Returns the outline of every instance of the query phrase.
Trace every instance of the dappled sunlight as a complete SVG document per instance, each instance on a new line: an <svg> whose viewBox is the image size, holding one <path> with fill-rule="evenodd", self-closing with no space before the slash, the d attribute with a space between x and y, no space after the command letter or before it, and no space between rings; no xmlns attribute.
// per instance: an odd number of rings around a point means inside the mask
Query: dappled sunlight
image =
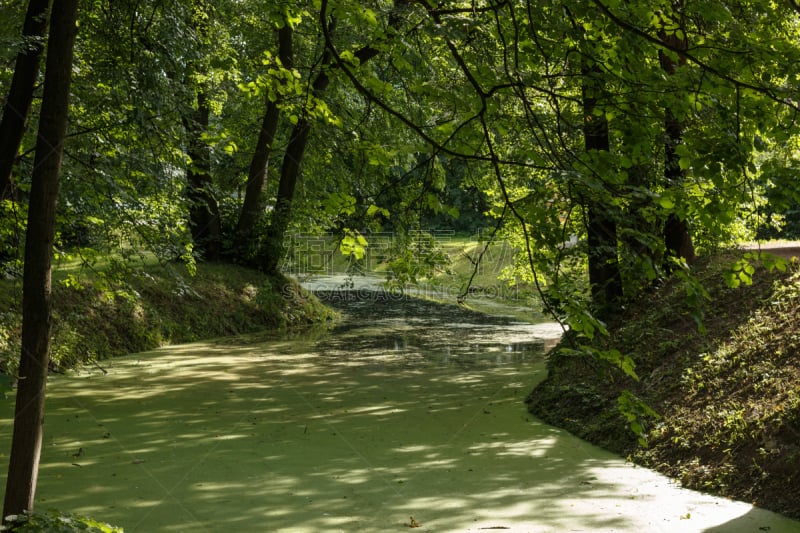
<svg viewBox="0 0 800 533"><path fill-rule="evenodd" d="M555 445L557 439L551 438L545 438L543 439L533 439L514 442L499 440L495 442L481 443L470 446L469 450L473 453L492 453L498 456L545 457L546 451Z"/></svg>
<svg viewBox="0 0 800 533"><path fill-rule="evenodd" d="M395 414L403 411L403 409L399 409L395 406L389 405L377 405L361 408L349 408L346 413L356 415L363 414L367 414L375 416L383 416Z"/></svg>
<svg viewBox="0 0 800 533"><path fill-rule="evenodd" d="M374 344L357 324L346 324L346 336L287 342L272 339L253 345L216 341L176 347L114 360L106 365L108 376L92 371L51 379L37 506L87 513L125 527L126 532L179 531L402 531L412 515L428 531L458 532L500 527L515 531L614 530L623 531L660 531L652 523L678 525L678 511L700 517L708 505L687 499L668 514L660 502L678 488L652 481L652 473L629 466L624 461L530 417L522 401L535 380L544 376L542 356L500 360L484 341L491 334L484 323L473 332L467 320L457 332L435 325L399 328L395 319L387 332L372 324L370 329L379 337ZM729 515L701 523L712 526L733 518ZM391 338L390 357L378 354ZM405 332L416 336L406 342L395 336Z"/></svg>

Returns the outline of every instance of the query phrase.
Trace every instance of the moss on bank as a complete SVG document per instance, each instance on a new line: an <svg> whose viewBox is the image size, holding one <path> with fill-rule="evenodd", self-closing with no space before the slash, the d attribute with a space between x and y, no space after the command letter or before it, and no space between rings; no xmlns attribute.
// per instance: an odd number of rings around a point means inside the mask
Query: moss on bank
<svg viewBox="0 0 800 533"><path fill-rule="evenodd" d="M165 266L156 265L118 272L83 270L76 273L56 273L53 291L53 336L51 352L53 369L58 370L97 362L110 357L149 350L164 345L303 325L332 318L332 311L292 280L281 276L267 276L260 272L228 264L200 264L192 277L179 264ZM21 338L21 280L1 280L0 288L0 371L13 375L18 362Z"/></svg>
<svg viewBox="0 0 800 533"><path fill-rule="evenodd" d="M690 487L750 502L796 518L800 517L800 470L800 350L800 268L795 261L785 273L758 269L751 284L732 289L724 283L722 274L737 256L727 255L704 259L695 271L711 296L702 306L702 322L708 332L701 333L686 302L687 286L677 278L632 304L609 328L611 336L606 346L634 357L639 383L595 361L553 353L549 362L549 377L532 391L527 400L532 413L585 439L630 457L634 461L660 471ZM659 419L649 418L645 431L649 447L641 447L618 408L617 397L627 388L660 414Z"/></svg>

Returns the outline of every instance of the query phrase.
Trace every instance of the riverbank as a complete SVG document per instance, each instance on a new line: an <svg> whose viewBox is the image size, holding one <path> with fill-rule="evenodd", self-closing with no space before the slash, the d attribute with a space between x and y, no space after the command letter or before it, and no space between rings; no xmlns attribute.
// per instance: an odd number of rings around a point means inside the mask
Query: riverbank
<svg viewBox="0 0 800 533"><path fill-rule="evenodd" d="M260 272L228 264L202 263L190 275L185 266L178 263L159 264L151 263L99 269L61 266L54 271L51 370L59 372L82 366L103 365L103 361L117 356L145 351L166 345L271 330L279 330L307 324L325 322L333 317L331 310L293 280L282 276L267 276ZM20 353L22 312L21 307L22 279L2 279L0 285L0 372L14 375Z"/></svg>
<svg viewBox="0 0 800 533"><path fill-rule="evenodd" d="M626 313L610 325L607 347L633 356L640 382L625 378L593 361L565 357L554 351L549 363L549 376L528 397L530 412L587 440L631 458L635 462L657 470L689 487L752 503L795 517L800 517L800 474L797 469L800 457L800 268L794 262L786 272L768 271L761 266L753 273L752 284L731 288L724 282L724 273L737 256L728 255L705 259L696 266L696 274L708 291L699 308L687 307L687 287L676 279L628 306ZM618 398L622 390L631 390L658 413L659 418L645 418L646 447L640 446L619 409ZM701 319L705 332L698 329L697 319Z"/></svg>

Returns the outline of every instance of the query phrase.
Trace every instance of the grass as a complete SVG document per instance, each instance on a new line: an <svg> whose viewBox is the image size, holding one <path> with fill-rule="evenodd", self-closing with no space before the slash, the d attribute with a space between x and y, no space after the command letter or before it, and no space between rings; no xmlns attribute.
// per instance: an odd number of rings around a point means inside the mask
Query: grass
<svg viewBox="0 0 800 533"><path fill-rule="evenodd" d="M52 369L57 371L87 364L97 365L109 357L148 350L164 345L302 325L332 318L332 312L292 281L282 276L269 277L259 272L227 264L200 264L195 275L190 275L182 264L160 265L152 260L135 264L109 263L90 269L81 269L72 264L58 265L54 273L53 302ZM21 346L21 280L0 280L0 349L0 371L14 375Z"/></svg>
<svg viewBox="0 0 800 533"><path fill-rule="evenodd" d="M596 361L568 357L555 352L549 361L550 376L528 395L530 411L547 421L681 481L682 485L746 501L795 517L800 517L800 471L800 350L800 268L795 261L786 272L757 269L751 284L732 289L723 281L723 274L741 254L730 253L702 259L695 272L710 294L699 309L686 305L686 283L674 279L629 305L625 313L609 325L610 337L604 347L617 349L634 359L640 382L622 376ZM660 415L645 420L646 447L640 446L619 409L618 398L622 390L630 390ZM701 316L706 333L699 331L695 318Z"/></svg>

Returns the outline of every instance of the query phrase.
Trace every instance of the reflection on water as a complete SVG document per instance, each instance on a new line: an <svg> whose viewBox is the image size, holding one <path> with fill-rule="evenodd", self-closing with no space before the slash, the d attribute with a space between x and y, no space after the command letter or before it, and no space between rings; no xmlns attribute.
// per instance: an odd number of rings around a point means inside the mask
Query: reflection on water
<svg viewBox="0 0 800 533"><path fill-rule="evenodd" d="M392 364L406 366L432 365L447 366L476 366L506 364L541 360L545 352L560 335L560 329L552 324L530 324L499 316L490 316L453 305L445 305L393 292L363 288L315 291L319 298L342 313L343 321L334 327L333 334L318 341L316 350L320 355L360 364Z"/></svg>

